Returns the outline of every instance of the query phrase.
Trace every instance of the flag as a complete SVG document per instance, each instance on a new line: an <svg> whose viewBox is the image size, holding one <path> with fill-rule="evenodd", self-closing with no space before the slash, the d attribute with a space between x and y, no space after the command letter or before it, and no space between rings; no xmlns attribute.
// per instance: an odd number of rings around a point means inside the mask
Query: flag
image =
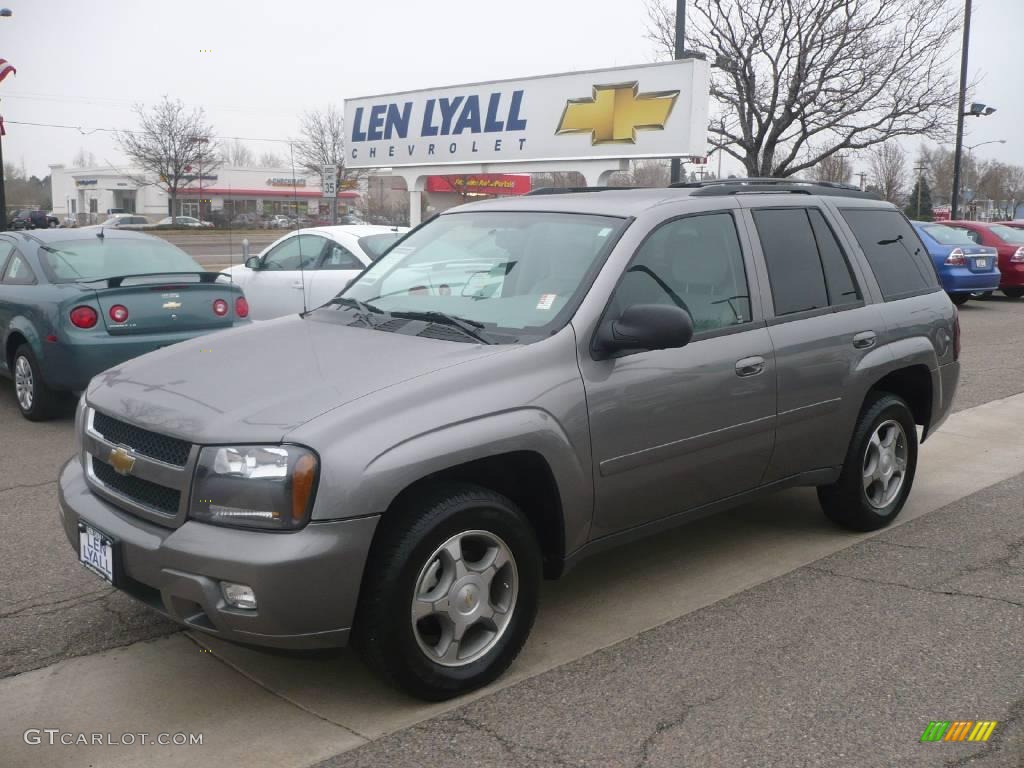
<svg viewBox="0 0 1024 768"><path fill-rule="evenodd" d="M0 58L0 82L2 82L8 75L12 73L16 74L16 69L5 59Z"/></svg>

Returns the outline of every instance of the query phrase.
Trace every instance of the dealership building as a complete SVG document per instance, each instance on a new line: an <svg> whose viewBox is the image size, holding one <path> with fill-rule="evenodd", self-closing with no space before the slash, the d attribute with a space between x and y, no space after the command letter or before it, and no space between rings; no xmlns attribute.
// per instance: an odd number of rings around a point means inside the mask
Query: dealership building
<svg viewBox="0 0 1024 768"><path fill-rule="evenodd" d="M196 172L185 178L178 190L176 215L199 217L201 212L205 219L215 212L230 219L242 213L262 214L325 215L330 212L330 200L322 197L319 176L298 172L293 176L292 169L245 168L222 166L213 171ZM99 223L113 210L144 215L154 222L170 214L170 197L153 175L127 168L104 167L90 168L69 168L62 165L50 165L53 209L57 217L74 219L80 224ZM360 195L360 189L340 189L337 194L339 213L345 213Z"/></svg>

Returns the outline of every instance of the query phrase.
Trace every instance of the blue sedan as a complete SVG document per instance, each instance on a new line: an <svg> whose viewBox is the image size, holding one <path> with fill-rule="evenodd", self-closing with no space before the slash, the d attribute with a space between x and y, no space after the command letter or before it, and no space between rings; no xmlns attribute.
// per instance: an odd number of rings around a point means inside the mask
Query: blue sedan
<svg viewBox="0 0 1024 768"><path fill-rule="evenodd" d="M967 301L972 293L990 292L999 288L1000 274L996 248L979 245L969 238L965 232L933 222L911 222L927 248L943 287L955 304L961 305Z"/></svg>

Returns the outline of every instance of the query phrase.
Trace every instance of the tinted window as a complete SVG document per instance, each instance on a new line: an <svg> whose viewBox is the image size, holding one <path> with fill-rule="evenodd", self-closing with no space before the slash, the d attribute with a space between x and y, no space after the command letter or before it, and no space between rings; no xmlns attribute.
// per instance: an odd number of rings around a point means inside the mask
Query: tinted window
<svg viewBox="0 0 1024 768"><path fill-rule="evenodd" d="M2 281L5 284L25 285L35 283L35 277L25 259L19 254L15 252L8 263Z"/></svg>
<svg viewBox="0 0 1024 768"><path fill-rule="evenodd" d="M749 294L741 250L733 217L725 213L687 217L664 224L646 239L621 281L614 295L614 311L619 313L634 304L661 304L678 306L688 310L692 316L695 332L708 331L751 321L751 312Z"/></svg>
<svg viewBox="0 0 1024 768"><path fill-rule="evenodd" d="M269 270L290 270L311 269L315 264L321 253L325 240L319 236L305 235L297 235L289 238L274 248L264 257L263 268Z"/></svg>
<svg viewBox="0 0 1024 768"><path fill-rule="evenodd" d="M897 211L870 209L848 209L841 211L860 244L875 275L884 298L895 299L936 288L938 284L934 268L919 238L907 220Z"/></svg>
<svg viewBox="0 0 1024 768"><path fill-rule="evenodd" d="M823 270L814 234L806 211L802 209L766 209L752 211L768 269L776 316L827 307L829 303Z"/></svg>
<svg viewBox="0 0 1024 768"><path fill-rule="evenodd" d="M826 280L826 286L830 304L837 307L859 303L862 297L858 289L848 262L832 230L819 210L809 208L807 212L812 226Z"/></svg>
<svg viewBox="0 0 1024 768"><path fill-rule="evenodd" d="M328 246L326 255L319 269L330 270L361 270L363 266L359 260L347 249L343 246L337 243L331 242Z"/></svg>

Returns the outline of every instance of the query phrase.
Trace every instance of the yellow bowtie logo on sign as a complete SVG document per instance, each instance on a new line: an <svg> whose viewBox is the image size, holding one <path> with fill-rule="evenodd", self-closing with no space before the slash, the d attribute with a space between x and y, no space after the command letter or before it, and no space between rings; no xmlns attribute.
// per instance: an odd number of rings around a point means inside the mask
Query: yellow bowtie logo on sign
<svg viewBox="0 0 1024 768"><path fill-rule="evenodd" d="M679 90L657 92L639 93L639 84L635 81L631 83L593 86L593 95L588 98L572 99L568 100L555 134L591 132L592 145L611 143L636 143L636 130L663 130L679 95Z"/></svg>

